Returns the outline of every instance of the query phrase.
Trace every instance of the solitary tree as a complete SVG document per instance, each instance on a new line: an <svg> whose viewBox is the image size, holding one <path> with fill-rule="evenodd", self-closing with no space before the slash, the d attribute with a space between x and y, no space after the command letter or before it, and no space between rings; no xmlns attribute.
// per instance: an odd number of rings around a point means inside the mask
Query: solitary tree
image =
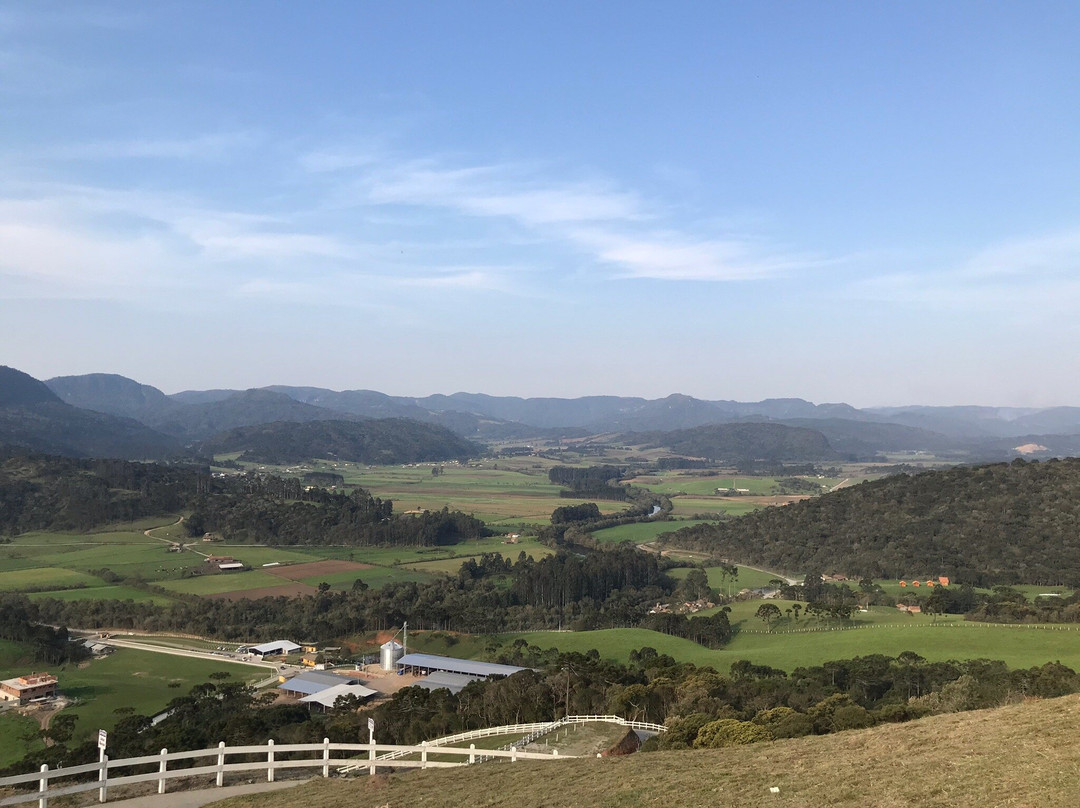
<svg viewBox="0 0 1080 808"><path fill-rule="evenodd" d="M768 630L771 633L772 624L783 615L779 607L771 603L765 603L758 608L756 612L756 616L765 622Z"/></svg>

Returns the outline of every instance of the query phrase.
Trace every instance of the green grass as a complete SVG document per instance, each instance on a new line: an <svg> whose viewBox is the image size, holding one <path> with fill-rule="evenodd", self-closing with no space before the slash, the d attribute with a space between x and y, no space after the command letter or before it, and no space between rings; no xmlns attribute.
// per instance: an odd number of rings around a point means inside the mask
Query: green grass
<svg viewBox="0 0 1080 808"><path fill-rule="evenodd" d="M257 570L241 572L203 575L186 579L160 582L160 585L168 590L186 594L207 595L285 585L292 582Z"/></svg>
<svg viewBox="0 0 1080 808"><path fill-rule="evenodd" d="M30 751L34 751L43 747L43 741L35 740L28 745L22 737L25 732L38 730L38 723L34 719L11 712L0 713L0 767L5 767L17 761Z"/></svg>
<svg viewBox="0 0 1080 808"><path fill-rule="evenodd" d="M1029 667L1055 660L1080 671L1080 631L1052 628L1003 626L961 622L932 624L928 617L903 615L908 622L884 623L873 627L839 631L821 631L799 634L740 634L724 649L712 651L689 641L641 629L612 629L592 632L564 633L541 632L501 635L509 641L520 635L532 645L584 652L594 648L605 658L625 662L631 650L649 645L680 660L725 670L735 661L742 659L787 670L806 665L819 665L829 660L874 654L896 655L905 650L913 651L933 661L978 658L1002 659L1012 667Z"/></svg>
<svg viewBox="0 0 1080 808"><path fill-rule="evenodd" d="M769 582L778 576L771 573L740 566L737 578L725 580L721 573L721 567L706 567L705 570L707 574L710 587L718 591L734 590L735 593L744 588L754 589L768 586ZM685 578L690 572L690 568L676 568L668 571L669 576L679 579Z"/></svg>
<svg viewBox="0 0 1080 808"><path fill-rule="evenodd" d="M673 510L672 515L678 517L684 517L697 514L710 513L723 514L737 516L754 511L764 506L757 504L743 501L735 497L719 497L709 498L680 496L672 498Z"/></svg>
<svg viewBox="0 0 1080 808"><path fill-rule="evenodd" d="M53 598L64 601L95 600L109 600L147 602L162 605L167 605L175 601L162 595L149 593L129 586L117 585L91 588L36 592L29 595L30 599Z"/></svg>
<svg viewBox="0 0 1080 808"><path fill-rule="evenodd" d="M11 670L17 668L23 664L29 664L32 657L30 646L10 640L0 639L0 670Z"/></svg>
<svg viewBox="0 0 1080 808"><path fill-rule="evenodd" d="M82 572L54 567L37 568L0 572L0 591L17 591L31 589L56 589L78 587L94 587L103 586L104 582L96 577Z"/></svg>
<svg viewBox="0 0 1080 808"><path fill-rule="evenodd" d="M401 567L375 567L368 569L342 572L302 579L300 583L316 586L324 582L330 584L333 590L350 589L354 581L358 579L363 580L371 589L378 589L387 584L392 583L429 581L432 577L425 572ZM289 583L280 580L279 583Z"/></svg>
<svg viewBox="0 0 1080 808"><path fill-rule="evenodd" d="M622 525L593 532L589 534L598 541L606 543L627 542L650 542L663 533L673 532L683 528L706 523L706 520L676 520L672 521L645 522Z"/></svg>
<svg viewBox="0 0 1080 808"><path fill-rule="evenodd" d="M294 548L270 547L248 545L217 543L201 543L195 546L200 552L220 556L231 556L244 563L254 568L258 568L265 564L276 562L283 564L308 563L314 560L319 560L322 556L313 558L311 553Z"/></svg>
<svg viewBox="0 0 1080 808"><path fill-rule="evenodd" d="M188 692L193 685L208 681L209 674L218 671L229 671L234 681L257 681L266 677L266 671L254 667L131 649L119 649L109 657L93 660L85 668L69 665L48 669L58 676L61 692L84 703L67 709L79 716L74 737L76 742L90 738L99 729L112 729L118 718L114 711L120 707L133 707L138 714L152 715L160 711L169 701ZM181 687L171 689L168 685L173 681L181 682Z"/></svg>

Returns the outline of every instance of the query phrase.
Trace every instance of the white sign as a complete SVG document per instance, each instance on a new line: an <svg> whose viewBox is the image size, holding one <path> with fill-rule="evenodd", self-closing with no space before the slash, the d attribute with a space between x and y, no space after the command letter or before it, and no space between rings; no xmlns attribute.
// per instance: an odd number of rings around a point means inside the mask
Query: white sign
<svg viewBox="0 0 1080 808"><path fill-rule="evenodd" d="M98 733L98 748L103 751L106 749L107 741L107 732L101 728Z"/></svg>
<svg viewBox="0 0 1080 808"><path fill-rule="evenodd" d="M369 733L374 733L375 723L373 718L369 718L367 722Z"/></svg>

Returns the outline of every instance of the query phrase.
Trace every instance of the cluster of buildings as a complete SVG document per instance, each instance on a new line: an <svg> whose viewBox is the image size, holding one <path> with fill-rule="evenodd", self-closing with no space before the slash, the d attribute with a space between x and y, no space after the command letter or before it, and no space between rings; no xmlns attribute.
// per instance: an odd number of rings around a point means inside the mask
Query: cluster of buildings
<svg viewBox="0 0 1080 808"><path fill-rule="evenodd" d="M899 580L899 586L905 588L909 586L917 588L923 586L930 588L937 586L949 586L951 579L947 576L938 576L937 580L931 579L927 579L924 583L917 579L909 580Z"/></svg>

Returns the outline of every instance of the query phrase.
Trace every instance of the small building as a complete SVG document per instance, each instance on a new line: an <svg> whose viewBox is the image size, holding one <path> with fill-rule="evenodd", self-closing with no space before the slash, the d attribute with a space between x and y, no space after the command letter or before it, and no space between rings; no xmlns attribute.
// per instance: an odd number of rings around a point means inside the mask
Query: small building
<svg viewBox="0 0 1080 808"><path fill-rule="evenodd" d="M244 564L240 562L234 561L233 562L223 563L218 565L219 570L224 571L236 571L244 569Z"/></svg>
<svg viewBox="0 0 1080 808"><path fill-rule="evenodd" d="M925 586L929 588L933 588L936 585L934 581L929 579L925 582Z"/></svg>
<svg viewBox="0 0 1080 808"><path fill-rule="evenodd" d="M318 693L339 685L356 685L361 684L361 680L355 676L341 675L325 671L306 671L278 685L278 689L287 695L291 695L300 698Z"/></svg>
<svg viewBox="0 0 1080 808"><path fill-rule="evenodd" d="M320 669L325 666L325 657L319 653L305 653L301 658L301 665L305 667Z"/></svg>
<svg viewBox="0 0 1080 808"><path fill-rule="evenodd" d="M911 582L912 587L920 587L921 585L920 581L916 579Z"/></svg>
<svg viewBox="0 0 1080 808"><path fill-rule="evenodd" d="M230 556L223 556L207 555L204 563L218 565L236 563L236 559Z"/></svg>
<svg viewBox="0 0 1080 808"><path fill-rule="evenodd" d="M899 582L899 586L903 588L906 588L908 584L906 580L900 580Z"/></svg>
<svg viewBox="0 0 1080 808"><path fill-rule="evenodd" d="M938 583L942 586L950 586L950 578L947 576L938 576Z"/></svg>
<svg viewBox="0 0 1080 808"><path fill-rule="evenodd" d="M249 652L260 657L273 656L283 656L299 652L302 646L287 640L278 640L250 647Z"/></svg>
<svg viewBox="0 0 1080 808"><path fill-rule="evenodd" d="M439 689L446 689L455 695L459 693L470 683L483 680L483 677L442 671L436 671L417 681L414 686L421 687L433 691Z"/></svg>
<svg viewBox="0 0 1080 808"><path fill-rule="evenodd" d="M350 684L344 683L329 687L313 694L300 698L300 702L307 704L323 712L328 711L333 708L338 699L344 696L354 696L362 702L366 701L377 695L379 692L358 684Z"/></svg>
<svg viewBox="0 0 1080 808"><path fill-rule="evenodd" d="M7 701L14 701L21 705L27 704L33 701L54 697L57 693L58 681L56 677L48 673L32 673L14 678L0 681L0 699Z"/></svg>

